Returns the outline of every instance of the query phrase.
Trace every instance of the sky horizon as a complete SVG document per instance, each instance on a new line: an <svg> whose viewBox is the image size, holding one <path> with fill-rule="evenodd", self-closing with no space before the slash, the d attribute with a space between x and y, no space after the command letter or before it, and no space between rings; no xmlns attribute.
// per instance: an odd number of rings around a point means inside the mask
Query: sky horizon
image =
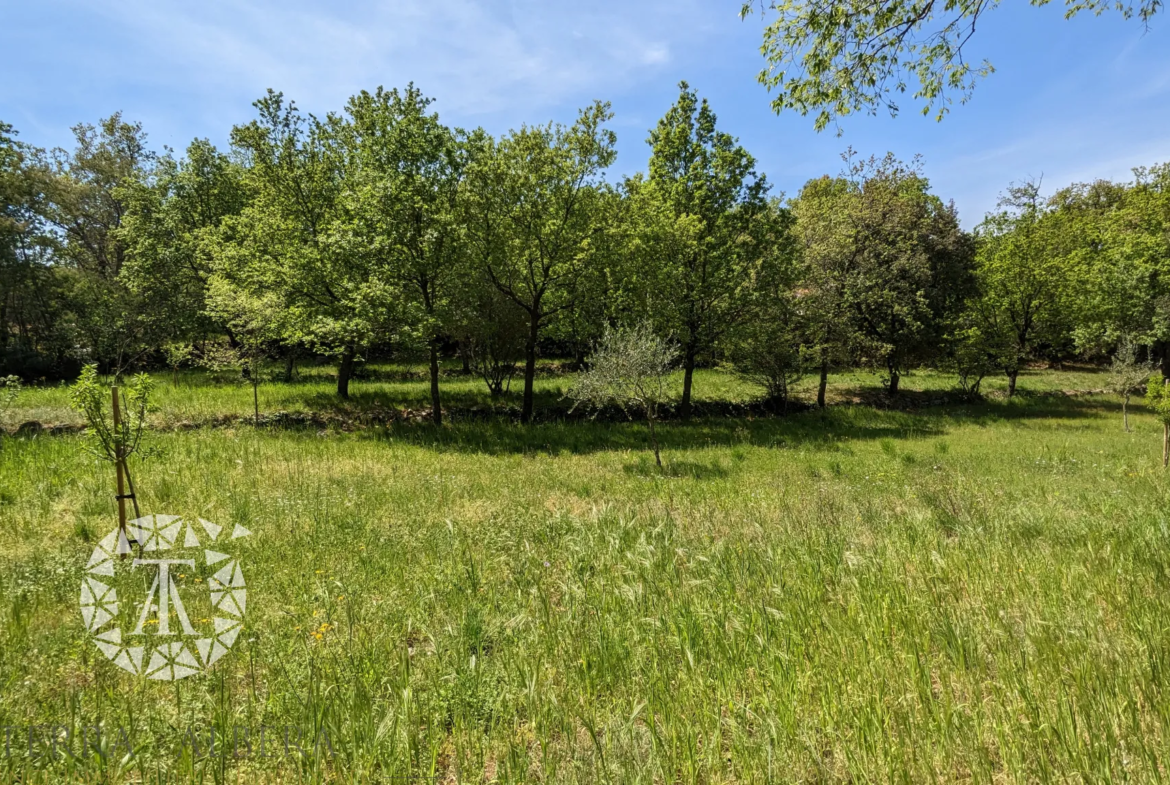
<svg viewBox="0 0 1170 785"><path fill-rule="evenodd" d="M1149 30L1116 14L1063 20L1063 4L1001 6L985 17L969 48L969 60L990 59L998 71L978 84L969 104L955 103L942 123L921 115L909 96L900 115L843 117L840 134L814 131L812 117L770 111L770 95L755 79L764 63L759 51L763 21L759 16L740 21L738 0L647 0L636 5L600 0L586 7L555 8L528 0L493 3L354 2L325 9L306 2L236 4L211 0L193 10L175 2L46 0L34 4L7 2L0 44L9 54L9 78L0 82L0 120L14 125L22 141L39 147L71 146L71 125L96 122L116 111L144 125L151 147L182 150L196 137L226 148L231 127L254 117L251 103L271 87L316 114L339 110L358 90L414 84L435 100L434 108L449 126L482 127L497 135L524 124L572 122L578 109L596 99L612 102L619 153L614 176L646 169L648 131L676 98L682 79L712 103L722 129L741 139L776 192L793 196L808 179L842 170L841 152L850 147L864 156L892 153L907 161L919 153L936 195L955 202L964 226L976 225L1010 183L1042 176L1045 191L1098 178L1129 179L1131 167L1170 160L1170 12L1154 17Z"/></svg>

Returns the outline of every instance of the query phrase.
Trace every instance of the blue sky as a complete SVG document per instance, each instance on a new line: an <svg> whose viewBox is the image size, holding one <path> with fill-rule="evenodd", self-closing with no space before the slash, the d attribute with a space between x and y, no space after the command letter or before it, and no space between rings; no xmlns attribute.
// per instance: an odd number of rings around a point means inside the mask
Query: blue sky
<svg viewBox="0 0 1170 785"><path fill-rule="evenodd" d="M645 167L647 131L675 98L682 78L711 100L722 128L740 137L776 189L793 195L808 178L841 170L840 152L849 145L864 154L924 155L926 172L940 197L956 200L964 225L976 224L1009 182L1042 175L1047 188L1100 177L1125 178L1133 166L1170 160L1170 12L1156 18L1149 32L1115 15L1063 20L1060 0L1041 9L1013 0L987 16L969 50L971 59L990 58L998 72L978 85L971 103L956 106L941 124L907 107L899 118L856 116L843 121L843 136L814 132L811 118L771 113L767 91L757 83L761 19L739 20L739 0L593 0L587 3L448 0L362 2L110 0L0 0L0 51L4 52L0 96L0 118L16 126L23 140L41 146L68 145L71 125L117 111L144 124L153 145L181 149L196 135L224 145L231 125L250 119L252 101L272 86L315 113L337 109L358 89L414 83L437 100L435 107L450 125L482 126L498 134L521 124L572 120L577 108L596 98L612 101L620 153L616 172L631 173Z"/></svg>

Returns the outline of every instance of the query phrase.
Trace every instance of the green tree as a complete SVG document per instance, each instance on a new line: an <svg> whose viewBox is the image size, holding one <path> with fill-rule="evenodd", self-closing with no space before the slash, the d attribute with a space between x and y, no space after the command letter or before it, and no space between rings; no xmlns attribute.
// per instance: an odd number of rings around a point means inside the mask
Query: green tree
<svg viewBox="0 0 1170 785"><path fill-rule="evenodd" d="M20 143L12 127L0 121L0 373L17 372L29 378L64 373L70 353L76 343L64 288L61 266L53 264L51 252L55 243L47 217L50 205L46 199L54 178L43 151Z"/></svg>
<svg viewBox="0 0 1170 785"><path fill-rule="evenodd" d="M801 267L799 296L801 310L805 317L809 359L819 374L817 401L818 407L825 408L829 370L834 366L848 361L853 347L857 344L856 330L846 295L855 257L854 227L847 206L854 197L852 184L846 179L825 176L807 182L790 207L795 219L797 244Z"/></svg>
<svg viewBox="0 0 1170 785"><path fill-rule="evenodd" d="M594 223L603 229L590 236L587 248L588 258L579 275L572 278L565 296L568 307L551 322L546 332L547 340L573 359L574 368L583 368L586 357L609 326L620 321L629 321L632 313L624 307L630 302L624 295L630 291L633 282L624 277L633 270L627 255L628 251L626 213L626 201L621 190L607 187L597 190L594 208Z"/></svg>
<svg viewBox="0 0 1170 785"><path fill-rule="evenodd" d="M73 152L55 151L55 177L49 189L49 218L56 227L60 239L54 257L68 273L66 278L71 308L85 347L91 356L116 376L155 347L168 328L168 315L128 287L123 274L129 252L124 227L133 188L151 177L158 157L148 149L142 124L126 122L117 112L95 126L84 124L73 127L76 143Z"/></svg>
<svg viewBox="0 0 1170 785"><path fill-rule="evenodd" d="M975 305L964 309L954 321L944 338L943 353L940 359L940 367L956 374L958 386L966 398L973 401L979 399L982 381L989 375L1000 368L1001 349L984 330L984 324Z"/></svg>
<svg viewBox="0 0 1170 785"><path fill-rule="evenodd" d="M890 154L883 158L852 161L842 180L805 187L812 204L797 210L798 220L816 221L822 225L802 228L814 307L822 303L835 322L839 312L848 320L848 329L823 323L820 340L829 345L843 332L859 351L886 369L885 384L890 395L897 394L901 376L917 363L934 358L951 319L959 312L971 288L971 242L959 225L954 207L932 194L917 160L907 165Z"/></svg>
<svg viewBox="0 0 1170 785"><path fill-rule="evenodd" d="M1123 399L1123 426L1126 432L1130 431L1128 419L1128 406L1132 395L1141 391L1143 384L1150 376L1152 369L1150 362L1140 361L1138 357L1141 347L1126 335L1120 343L1112 359L1107 386L1110 391Z"/></svg>
<svg viewBox="0 0 1170 785"><path fill-rule="evenodd" d="M965 103L978 80L995 71L988 60L975 64L965 51L979 21L998 6L1001 0L745 0L740 13L744 18L755 10L772 19L765 29L761 50L767 63L758 80L773 92L772 107L776 113L792 108L804 115L814 113L817 131L842 117L862 111L872 114L883 108L896 116L901 96L913 88L912 99L921 103L923 115L935 111L939 120L948 112L954 93ZM1137 15L1145 24L1164 6L1162 0L1065 0L1066 18L1087 11L1098 15L1114 9L1127 18ZM1047 5L1051 0L1030 0L1033 6Z"/></svg>
<svg viewBox="0 0 1170 785"><path fill-rule="evenodd" d="M1076 293L1066 305L1073 323L1076 346L1086 356L1102 356L1126 338L1151 348L1154 357L1161 360L1164 375L1170 375L1170 163L1135 169L1133 182L1119 183L1104 181L1070 186L1054 195L1049 215L1055 226L1055 254L1070 280L1070 289Z"/></svg>
<svg viewBox="0 0 1170 785"><path fill-rule="evenodd" d="M814 344L815 320L809 310L809 303L801 285L803 270L799 260L792 213L775 201L771 206L772 234L763 241L770 251L766 262L756 269L754 279L748 283L750 300L742 318L730 328L723 342L734 371L742 377L764 388L766 405L786 410L792 387L819 358Z"/></svg>
<svg viewBox="0 0 1170 785"><path fill-rule="evenodd" d="M22 389L22 382L19 376L12 375L0 377L0 439L1 441L6 433L3 422L5 416L19 395Z"/></svg>
<svg viewBox="0 0 1170 785"><path fill-rule="evenodd" d="M744 379L765 389L764 404L771 409L782 411L786 409L791 396L791 387L806 374L811 359L804 337L804 325L796 298L789 292L777 296L733 333L728 348L728 355L735 373Z"/></svg>
<svg viewBox="0 0 1170 785"><path fill-rule="evenodd" d="M1149 379L1147 384L1146 401L1153 410L1156 417L1164 425L1162 462L1165 469L1170 463L1170 383L1159 374L1154 374Z"/></svg>
<svg viewBox="0 0 1170 785"><path fill-rule="evenodd" d="M134 182L127 189L127 210L121 236L128 249L122 276L130 290L156 311L166 314L167 340L185 342L225 329L233 342L230 326L210 320L207 308L207 291L224 221L239 214L248 203L244 168L205 140L196 139L188 147L184 158L176 162L169 154L160 158L151 179Z"/></svg>
<svg viewBox="0 0 1170 785"><path fill-rule="evenodd" d="M669 397L667 381L678 352L672 344L656 335L648 322L635 327L615 330L608 328L587 361L587 367L579 376L568 394L576 403L593 407L595 412L606 405L615 405L628 415L639 413L646 418L656 463L661 468L662 464L659 444L655 428L661 406Z"/></svg>
<svg viewBox="0 0 1170 785"><path fill-rule="evenodd" d="M977 307L983 332L996 347L1001 365L1008 378L1008 395L1014 395L1020 370L1040 340L1058 344L1067 330L1067 311L1065 307L1069 282L1066 268L1054 248L1056 235L1036 181L1010 187L1000 202L1001 211L988 216L979 228L976 270L979 292Z"/></svg>
<svg viewBox="0 0 1170 785"><path fill-rule="evenodd" d="M458 290L453 299L455 306L451 333L459 342L469 372L473 372L482 378L492 398L498 398L508 393L519 363L524 357L529 325L528 316L523 310L474 270L469 270L457 283Z"/></svg>
<svg viewBox="0 0 1170 785"><path fill-rule="evenodd" d="M766 179L755 172L755 160L732 136L716 128L716 115L683 81L678 99L650 133L651 156L647 178L628 181L626 191L635 202L634 219L640 224L643 279L647 287L645 311L660 329L679 343L684 374L680 411L684 418L691 414L694 369L701 355L712 350L722 336L741 321L752 303L751 283L771 252L767 239L772 232Z"/></svg>
<svg viewBox="0 0 1170 785"><path fill-rule="evenodd" d="M571 127L553 125L520 128L496 142L479 132L468 140L474 151L462 198L464 221L473 259L488 281L527 315L528 327L525 349L524 387L521 420L531 422L534 406L534 383L538 345L544 328L571 307L579 278L594 259L592 245L603 230L603 171L614 161L616 136L604 124L613 116L607 103L598 102L583 110Z"/></svg>
<svg viewBox="0 0 1170 785"><path fill-rule="evenodd" d="M405 318L425 343L429 355L432 419L436 425L442 422L439 376L439 349L445 331L451 327L454 280L465 260L457 200L467 163L468 146L461 144L454 133L440 123L437 114L426 112L432 102L411 85L401 94L397 90L365 92L351 98L346 110L352 135L347 140L356 163L349 195L358 231L374 255L374 266L406 294L411 312Z"/></svg>
<svg viewBox="0 0 1170 785"><path fill-rule="evenodd" d="M265 365L277 354L286 336L292 332L288 323L289 317L278 294L267 292L258 295L233 286L223 278L212 278L208 292L208 313L227 329L233 337L230 342L220 345L212 343L205 345L201 360L203 365L214 370L237 369L252 387L254 408L254 423L258 426L260 422L258 387L265 379Z"/></svg>
<svg viewBox="0 0 1170 785"><path fill-rule="evenodd" d="M358 354L385 330L389 308L398 301L397 293L384 276L371 275L371 250L355 230L344 200L352 164L336 119L327 122L305 116L279 93L271 91L255 103L259 118L232 131L232 143L248 162L246 182L253 198L239 215L225 222L223 238L216 253L214 276L262 301L274 296L286 313L285 344L303 343L338 359L337 394L348 398L350 381Z"/></svg>
<svg viewBox="0 0 1170 785"><path fill-rule="evenodd" d="M88 425L83 435L87 449L100 459L114 464L117 477L119 524L122 537L127 537L125 506L126 497L132 501L136 518L142 517L130 468L127 460L136 454L144 458L148 453L142 449L142 439L146 429L147 415L152 409L153 380L147 374L137 374L129 378L120 388L107 386L100 378L96 365L91 364L84 367L77 381L70 389L70 404L85 417ZM123 484L123 478L128 486L128 495Z"/></svg>
<svg viewBox="0 0 1170 785"><path fill-rule="evenodd" d="M165 344L162 348L166 363L172 372L171 379L173 388L178 386L178 371L180 367L191 361L194 355L194 346L190 343L179 341L172 341Z"/></svg>

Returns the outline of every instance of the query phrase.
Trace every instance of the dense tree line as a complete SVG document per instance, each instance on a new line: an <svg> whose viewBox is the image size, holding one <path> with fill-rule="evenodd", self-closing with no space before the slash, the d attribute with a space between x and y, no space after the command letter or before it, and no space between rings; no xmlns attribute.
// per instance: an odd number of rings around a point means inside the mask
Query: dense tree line
<svg viewBox="0 0 1170 785"><path fill-rule="evenodd" d="M232 129L229 151L197 139L180 155L150 151L143 128L114 114L96 126L77 125L74 150L44 151L22 144L10 126L0 127L0 371L33 379L71 377L88 362L107 372L191 362L234 364L249 375L264 363L314 355L337 363L337 394L347 397L356 366L373 356L425 357L429 366L434 421L442 421L440 360L457 355L495 397L507 391L515 373L523 387L522 420L532 419L537 357L554 354L580 362L610 327L636 325L675 346L684 381L680 413L690 414L696 367L722 363L760 384L770 404L785 405L791 384L806 373L820 377L818 402L823 405L828 372L857 364L880 368L892 395L906 371L925 364L950 367L972 395L987 374L1004 373L1013 393L1020 369L1033 360L1107 359L1122 349L1132 362L1170 362L1170 165L1137 170L1130 182L1071 185L1046 198L1036 182L1013 186L974 232L963 231L954 206L933 193L919 163L846 155L841 173L812 180L789 200L774 194L751 154L718 125L713 109L683 83L678 100L650 132L647 171L615 182L606 175L616 155L610 108L600 101L582 110L573 124L525 126L501 136L446 127L415 87L358 94L338 113L310 116L275 91L257 101L255 119Z"/></svg>

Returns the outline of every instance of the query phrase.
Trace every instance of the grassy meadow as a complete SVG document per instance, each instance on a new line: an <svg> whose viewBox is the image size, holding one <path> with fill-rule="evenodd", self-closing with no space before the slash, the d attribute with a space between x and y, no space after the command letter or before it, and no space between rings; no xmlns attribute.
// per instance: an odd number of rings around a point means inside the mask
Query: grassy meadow
<svg viewBox="0 0 1170 785"><path fill-rule="evenodd" d="M394 413L427 405L422 370L379 365L354 382L351 402L337 402L327 368L306 368L296 382L261 385L262 425L251 425L251 388L192 374L159 374L149 458L133 465L144 512L194 515L254 532L235 546L249 579L246 629L228 654L205 674L174 682L155 682L117 670L92 644L78 610L78 590L91 550L116 524L111 468L85 452L74 428L19 428L22 422L77 426L64 387L29 388L7 414L0 452L0 720L7 732L3 782L385 783L390 782L759 783L786 782L1159 782L1170 778L1170 486L1161 465L1161 426L1137 404L1125 433L1118 400L1099 394L1104 375L1088 371L1030 371L1011 402L991 379L986 402L963 403L946 375L922 371L904 379L907 404L888 405L867 373L834 376L827 410L796 407L786 416L702 416L662 427L665 470L656 470L642 424L552 416L526 428L508 417L517 396L492 404L477 379L444 379L451 418L441 429ZM701 412L748 400L756 392L730 375L704 370L695 381ZM292 727L328 743L289 754L258 754L260 729ZM253 750L200 755L186 742L191 728L229 740L248 731ZM570 377L548 371L539 379L539 403L562 410ZM78 728L104 727L101 753L77 744ZM117 745L116 728L129 729L130 744Z"/></svg>

